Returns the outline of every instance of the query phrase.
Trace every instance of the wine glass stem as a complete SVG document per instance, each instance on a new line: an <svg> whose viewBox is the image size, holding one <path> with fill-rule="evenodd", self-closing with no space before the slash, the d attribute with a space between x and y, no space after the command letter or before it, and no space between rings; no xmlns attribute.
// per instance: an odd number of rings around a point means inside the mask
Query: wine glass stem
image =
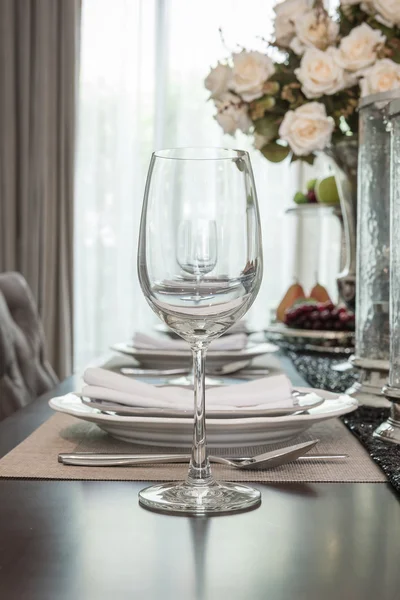
<svg viewBox="0 0 400 600"><path fill-rule="evenodd" d="M212 480L210 464L207 453L206 440L205 399L205 362L207 346L202 343L192 347L193 361L194 387L194 432L193 443L188 475L187 479L188 483L196 485L208 484Z"/></svg>

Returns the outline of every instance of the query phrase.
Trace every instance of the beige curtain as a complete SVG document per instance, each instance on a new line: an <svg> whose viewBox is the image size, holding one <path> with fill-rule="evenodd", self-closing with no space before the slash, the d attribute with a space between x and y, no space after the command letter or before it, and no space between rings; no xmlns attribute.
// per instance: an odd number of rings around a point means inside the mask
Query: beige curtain
<svg viewBox="0 0 400 600"><path fill-rule="evenodd" d="M80 0L0 0L0 271L16 270L24 275L34 294L44 326L49 359L61 379L69 374L72 368L73 246L73 191L76 100L79 44Z"/></svg>

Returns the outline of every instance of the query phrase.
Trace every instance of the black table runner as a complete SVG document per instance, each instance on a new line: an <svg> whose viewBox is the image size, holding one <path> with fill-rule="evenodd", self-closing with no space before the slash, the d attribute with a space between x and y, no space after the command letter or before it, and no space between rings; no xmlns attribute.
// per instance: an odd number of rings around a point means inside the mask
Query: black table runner
<svg viewBox="0 0 400 600"><path fill-rule="evenodd" d="M400 493L400 446L379 440L372 436L373 432L388 416L390 410L383 408L373 408L364 406L351 413L342 417L342 421L366 449L372 458L385 473L393 487ZM346 358L333 358L329 356L296 352L286 349L285 353L289 356L299 374L313 387L320 388L339 393L344 392L358 379L357 370L334 371L331 367L345 362Z"/></svg>

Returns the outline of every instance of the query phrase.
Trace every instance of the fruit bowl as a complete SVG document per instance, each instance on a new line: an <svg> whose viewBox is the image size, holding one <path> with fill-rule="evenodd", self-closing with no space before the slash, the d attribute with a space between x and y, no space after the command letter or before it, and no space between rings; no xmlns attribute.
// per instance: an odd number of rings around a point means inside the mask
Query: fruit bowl
<svg viewBox="0 0 400 600"><path fill-rule="evenodd" d="M298 215L310 213L311 214L316 211L331 213L335 214L337 216L341 216L341 210L340 205L336 204L326 204L312 203L303 204L295 205L289 207L285 209L285 214L298 214Z"/></svg>
<svg viewBox="0 0 400 600"><path fill-rule="evenodd" d="M354 353L354 332L350 331L314 330L298 329L290 327L282 323L274 323L265 329L265 334L268 341L272 341L284 348L300 351L315 352L328 354L349 355Z"/></svg>
<svg viewBox="0 0 400 600"><path fill-rule="evenodd" d="M306 186L307 188L306 192L298 191L294 195L293 200L296 205L302 206L306 205L311 206L316 204L322 206L326 205L329 206L335 205L340 206L340 200L335 178L333 175L327 177L318 179L312 179L308 181Z"/></svg>
<svg viewBox="0 0 400 600"><path fill-rule="evenodd" d="M339 354L351 354L354 350L354 339L355 317L354 313L350 312L343 306L336 306L329 300L322 302L316 302L312 300L306 300L295 304L284 312L283 321L270 326L266 331L267 338L272 339L283 347L288 349ZM314 289L314 294L321 295L325 289L317 285Z"/></svg>

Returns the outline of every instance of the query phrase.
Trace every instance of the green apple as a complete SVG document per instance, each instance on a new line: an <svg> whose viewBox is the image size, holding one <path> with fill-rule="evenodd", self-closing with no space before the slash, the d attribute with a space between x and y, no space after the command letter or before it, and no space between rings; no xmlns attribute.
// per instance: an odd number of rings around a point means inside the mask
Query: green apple
<svg viewBox="0 0 400 600"><path fill-rule="evenodd" d="M306 195L299 191L294 195L294 197L293 199L296 204L303 204L308 203L308 199Z"/></svg>
<svg viewBox="0 0 400 600"><path fill-rule="evenodd" d="M317 181L315 189L316 198L319 203L328 204L339 204L340 200L334 176L330 176L323 179Z"/></svg>

